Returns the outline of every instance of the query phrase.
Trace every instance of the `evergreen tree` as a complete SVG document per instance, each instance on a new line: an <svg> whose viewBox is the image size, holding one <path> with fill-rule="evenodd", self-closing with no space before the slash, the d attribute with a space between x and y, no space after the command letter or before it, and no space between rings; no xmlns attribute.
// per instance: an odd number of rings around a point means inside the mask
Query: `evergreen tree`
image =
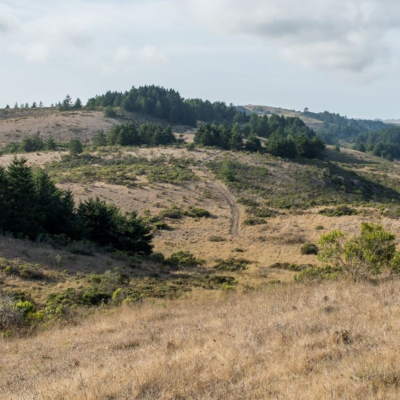
<svg viewBox="0 0 400 400"><path fill-rule="evenodd" d="M10 106L7 104L5 108L6 109L10 109Z"/></svg>
<svg viewBox="0 0 400 400"><path fill-rule="evenodd" d="M96 148L99 147L107 146L107 137L103 130L99 131L99 133L98 131L93 140L93 144Z"/></svg>
<svg viewBox="0 0 400 400"><path fill-rule="evenodd" d="M70 96L68 95L66 95L65 99L63 101L59 106L60 111L67 111L71 109L72 107L72 100Z"/></svg>
<svg viewBox="0 0 400 400"><path fill-rule="evenodd" d="M14 106L14 109L18 109L19 107L18 103L16 102Z"/></svg>
<svg viewBox="0 0 400 400"><path fill-rule="evenodd" d="M80 99L78 98L77 98L73 106L73 109L82 109L82 103Z"/></svg>
<svg viewBox="0 0 400 400"><path fill-rule="evenodd" d="M35 238L40 231L40 227L38 223L38 209L36 205L37 198L31 169L27 164L27 160L23 158L19 159L15 158L8 167L5 173L6 181L7 179L6 188L5 199L7 214L7 219L4 224L4 230L29 236L31 238Z"/></svg>
<svg viewBox="0 0 400 400"><path fill-rule="evenodd" d="M56 150L57 149L57 145L53 137L49 137L46 141L44 145L45 150L52 151Z"/></svg>
<svg viewBox="0 0 400 400"><path fill-rule="evenodd" d="M31 108L37 108L37 106L36 102L33 102Z"/></svg>
<svg viewBox="0 0 400 400"><path fill-rule="evenodd" d="M83 148L82 144L79 139L71 139L68 144L68 146L69 152L71 156L76 156L82 153L83 152Z"/></svg>

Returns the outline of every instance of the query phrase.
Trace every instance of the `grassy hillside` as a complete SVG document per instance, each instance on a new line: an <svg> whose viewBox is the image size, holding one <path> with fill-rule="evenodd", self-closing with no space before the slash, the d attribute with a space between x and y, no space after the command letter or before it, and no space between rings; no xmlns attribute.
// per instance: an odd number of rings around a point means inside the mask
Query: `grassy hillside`
<svg viewBox="0 0 400 400"><path fill-rule="evenodd" d="M140 399L161 398L289 398L310 399L331 398L396 399L400 380L397 366L396 339L398 332L398 281L350 284L341 280L325 283L298 283L295 276L310 267L314 271L320 264L315 253L302 251L315 245L322 234L338 229L351 236L359 234L362 222L375 223L396 234L400 229L400 164L353 150L328 147L324 159L283 159L264 153L230 151L191 145L195 130L175 126L174 133L186 139L168 147L88 146L82 154L72 156L66 151L41 151L23 154L30 166L43 168L60 189L71 190L76 203L96 197L114 204L125 213L135 211L153 227L154 253L149 256L139 256L96 246L90 243L42 237L33 242L4 232L0 237L0 318L7 309L11 316L15 309L6 302L11 295L27 316L15 329L5 329L0 336L0 380L0 398L136 398ZM52 135L62 142L76 136L86 142L99 129L107 130L120 120L106 118L99 111L9 110L0 124L0 143L18 140L41 127L41 135ZM2 155L0 166L8 166L14 155ZM393 243L400 245L399 236Z"/></svg>
<svg viewBox="0 0 400 400"><path fill-rule="evenodd" d="M32 338L4 342L0 366L0 397L6 399L16 398L67 399L187 399L314 399L397 399L400 382L399 358L400 310L397 281L375 287L363 284L350 285L333 283L313 286L275 287L259 292L228 296L219 300L182 301L173 303L142 304L96 315L75 326L69 326L61 330L48 331Z"/></svg>

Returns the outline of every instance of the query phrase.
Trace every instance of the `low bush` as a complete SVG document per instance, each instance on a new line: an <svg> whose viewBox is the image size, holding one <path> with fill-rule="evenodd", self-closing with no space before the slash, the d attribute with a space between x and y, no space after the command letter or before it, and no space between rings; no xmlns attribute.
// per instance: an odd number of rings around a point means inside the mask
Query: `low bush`
<svg viewBox="0 0 400 400"><path fill-rule="evenodd" d="M224 260L220 259L216 261L216 266L215 264L213 268L217 270L226 271L241 271L246 269L247 265L251 264L251 261L241 258L242 259L229 258L231 259Z"/></svg>
<svg viewBox="0 0 400 400"><path fill-rule="evenodd" d="M300 272L308 268L313 267L309 265L300 265L293 263L279 263L279 262L271 265L270 268L275 269L279 269L294 272Z"/></svg>
<svg viewBox="0 0 400 400"><path fill-rule="evenodd" d="M210 236L209 239L210 242L225 242L226 240L226 239L220 236Z"/></svg>
<svg viewBox="0 0 400 400"><path fill-rule="evenodd" d="M247 218L244 222L244 225L249 226L253 226L267 224L267 221L263 218L253 217L249 217L251 218Z"/></svg>
<svg viewBox="0 0 400 400"><path fill-rule="evenodd" d="M317 255L319 250L317 246L315 244L307 243L303 245L302 245L300 249L301 254L304 255Z"/></svg>
<svg viewBox="0 0 400 400"><path fill-rule="evenodd" d="M15 301L10 297L0 292L0 332L13 331L22 327L25 323L24 313L22 309L15 307Z"/></svg>
<svg viewBox="0 0 400 400"><path fill-rule="evenodd" d="M295 281L299 282L310 281L317 281L319 282L325 280L334 280L338 278L342 272L343 272L341 268L333 266L325 266L321 267L310 267L305 269L294 277Z"/></svg>
<svg viewBox="0 0 400 400"><path fill-rule="evenodd" d="M188 251L181 251L174 253L164 261L164 264L167 265L171 267L186 267L191 268L196 267L204 263L204 261L197 259L193 254Z"/></svg>
<svg viewBox="0 0 400 400"><path fill-rule="evenodd" d="M326 208L319 211L319 214L324 215L329 217L333 217L348 216L357 215L358 211L348 206L344 205L340 206L338 206L334 208Z"/></svg>

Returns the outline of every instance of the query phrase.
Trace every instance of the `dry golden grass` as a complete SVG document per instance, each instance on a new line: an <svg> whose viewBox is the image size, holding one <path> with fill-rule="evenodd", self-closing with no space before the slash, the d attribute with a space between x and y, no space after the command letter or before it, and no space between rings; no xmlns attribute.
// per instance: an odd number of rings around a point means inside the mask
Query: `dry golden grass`
<svg viewBox="0 0 400 400"><path fill-rule="evenodd" d="M8 340L0 339L0 398L7 399L273 399L398 399L400 380L400 282L388 282L377 287L365 284L327 283L323 285L271 287L263 291L231 296L217 300L148 304L99 313L77 326L45 332L33 338Z"/></svg>

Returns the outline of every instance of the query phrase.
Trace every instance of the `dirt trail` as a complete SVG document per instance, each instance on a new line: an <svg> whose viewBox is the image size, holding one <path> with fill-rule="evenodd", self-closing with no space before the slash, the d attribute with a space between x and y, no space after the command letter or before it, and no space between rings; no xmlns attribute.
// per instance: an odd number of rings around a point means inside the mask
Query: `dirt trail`
<svg viewBox="0 0 400 400"><path fill-rule="evenodd" d="M226 201L229 205L231 210L231 215L230 236L239 236L240 218L240 210L236 202L236 198L231 192L228 187L214 177L210 171L204 166L206 162L216 158L224 152L220 150L220 152L210 155L203 159L204 160L199 161L198 166L208 178L209 180L210 187L214 189L214 191L218 192L224 197Z"/></svg>

